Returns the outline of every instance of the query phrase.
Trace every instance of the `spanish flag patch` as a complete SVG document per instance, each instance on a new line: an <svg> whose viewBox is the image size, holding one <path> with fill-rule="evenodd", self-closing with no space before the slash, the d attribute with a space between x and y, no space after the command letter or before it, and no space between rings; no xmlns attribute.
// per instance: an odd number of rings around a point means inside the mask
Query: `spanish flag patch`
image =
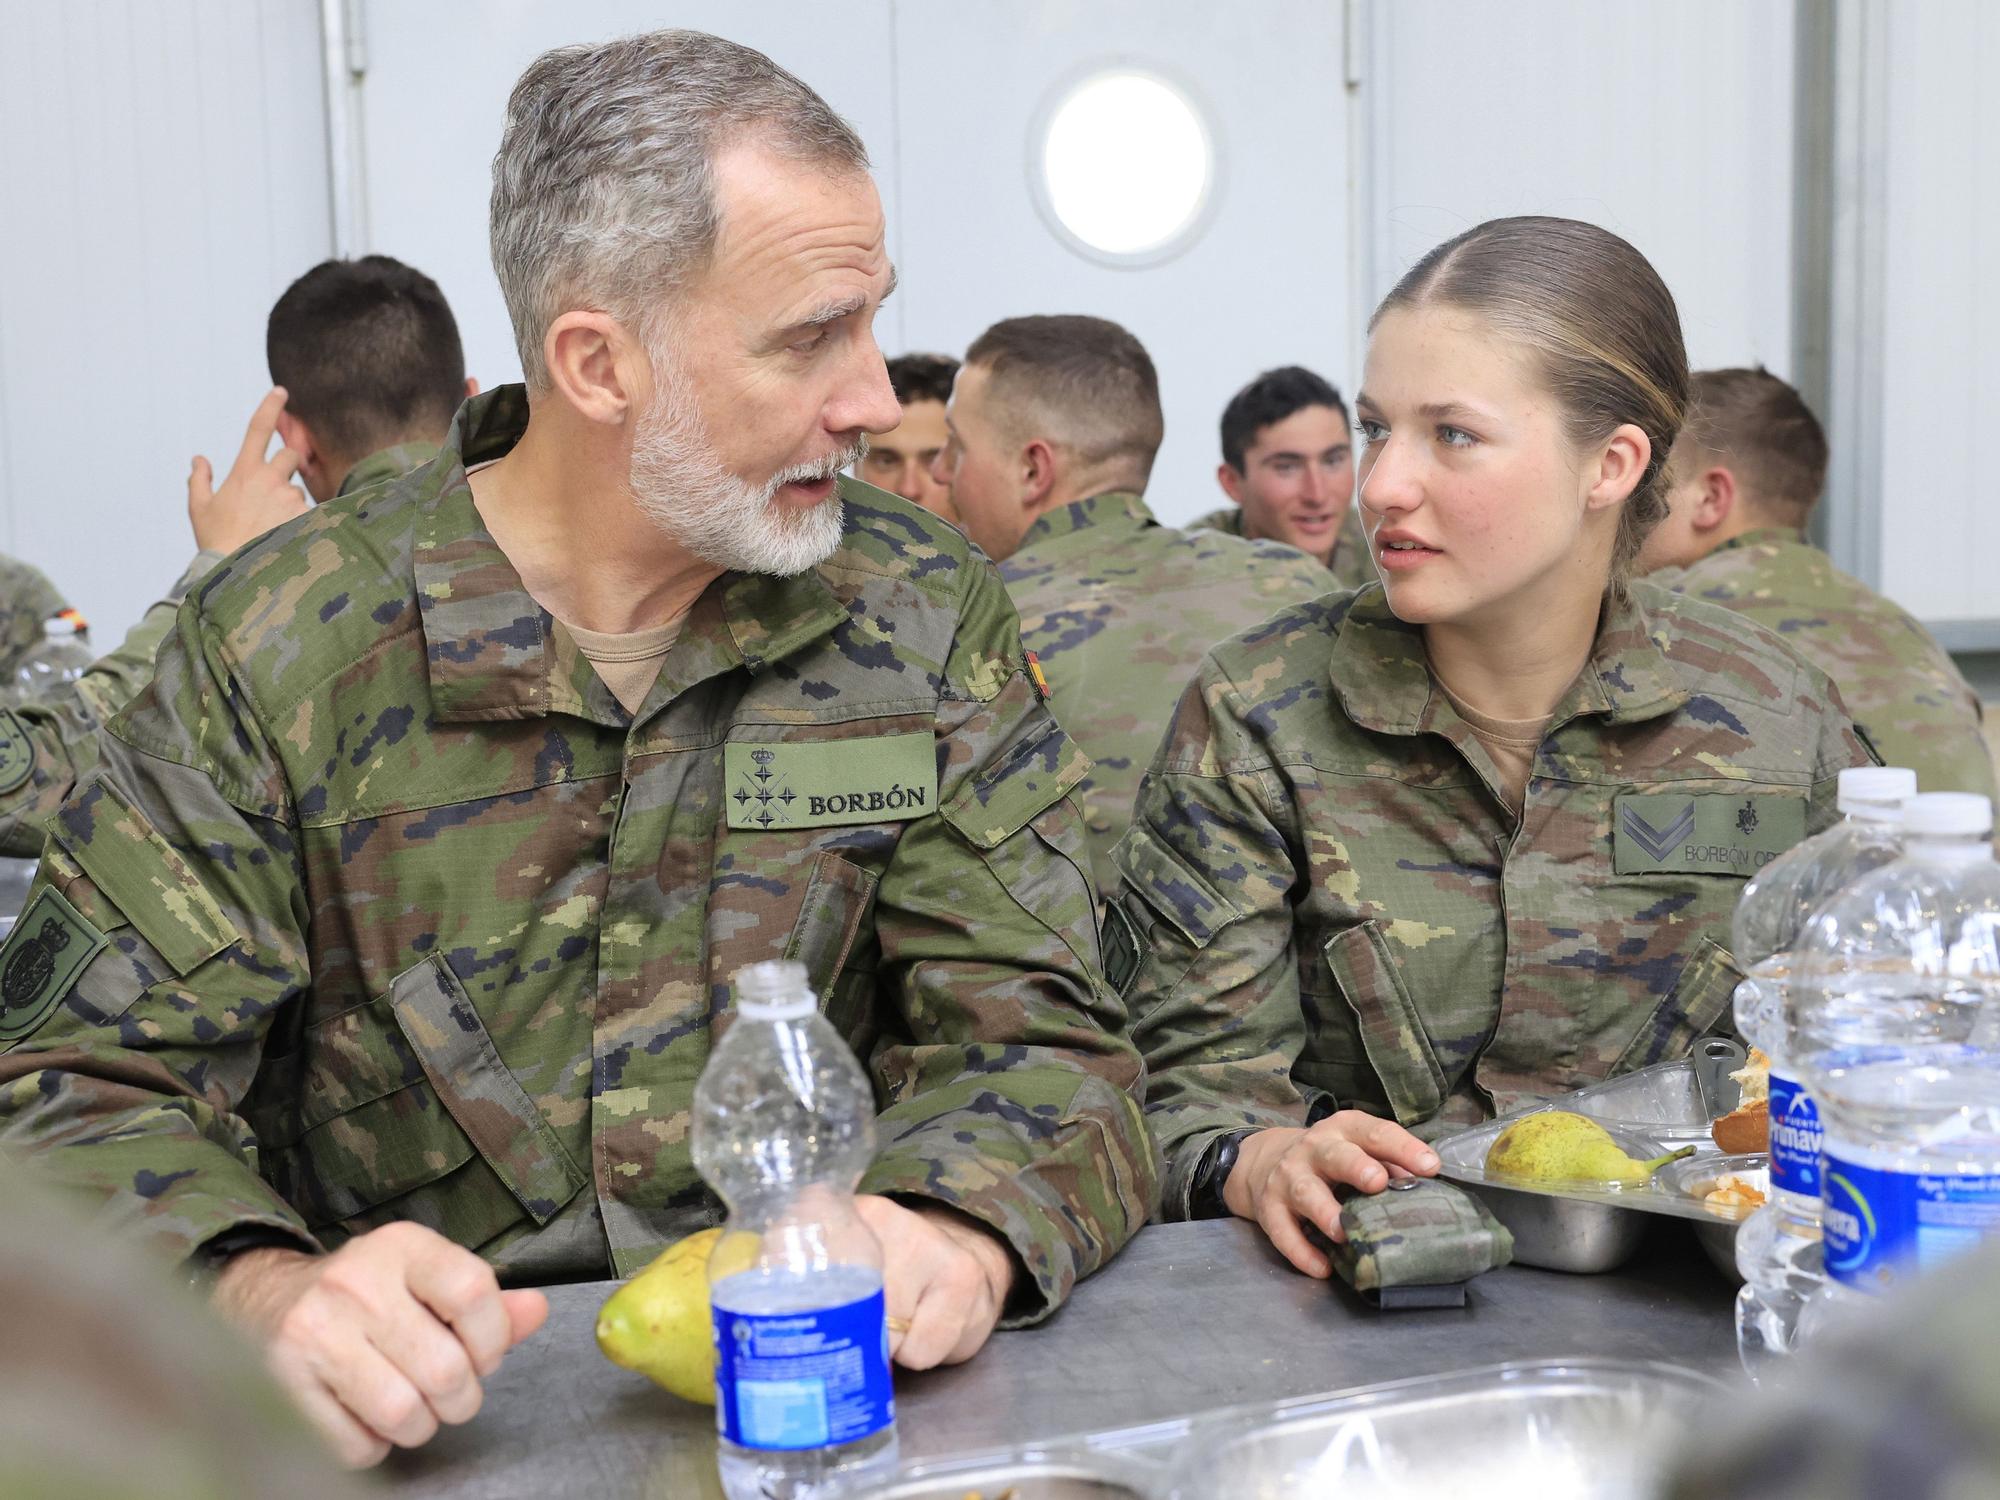
<svg viewBox="0 0 2000 1500"><path fill-rule="evenodd" d="M1023 652L1026 672L1042 700L1047 701L1051 696L1051 691L1037 654L1030 649Z"/></svg>

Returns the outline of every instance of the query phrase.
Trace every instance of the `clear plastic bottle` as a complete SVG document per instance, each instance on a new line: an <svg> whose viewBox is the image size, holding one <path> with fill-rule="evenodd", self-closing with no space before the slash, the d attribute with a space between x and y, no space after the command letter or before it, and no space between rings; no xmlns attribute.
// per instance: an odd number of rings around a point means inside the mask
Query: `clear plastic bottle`
<svg viewBox="0 0 2000 1500"><path fill-rule="evenodd" d="M2000 866L1992 858L1992 809L1986 797L1947 793L1918 796L1905 805L1903 856L1863 877L1820 909L1797 949L1790 995L1793 1038L1823 1122L1822 1209L1825 1283L1803 1311L1801 1337L1806 1343L1855 1304L2000 1232L2000 888Z"/></svg>
<svg viewBox="0 0 2000 1500"><path fill-rule="evenodd" d="M696 1090L691 1142L694 1166L729 1206L729 1229L711 1262L711 1296L718 1349L718 1452L723 1488L731 1500L805 1500L868 1489L894 1471L898 1460L880 1246L855 1209L853 1191L874 1154L874 1109L871 1087L846 1042L819 1013L801 964L767 961L738 971L736 1016L708 1061ZM729 1259L738 1232L761 1236L749 1268Z"/></svg>
<svg viewBox="0 0 2000 1500"><path fill-rule="evenodd" d="M23 656L16 668L11 701L17 704L31 702L80 677L95 660L86 640L87 626L80 613L67 609L45 621L42 639Z"/></svg>
<svg viewBox="0 0 2000 1500"><path fill-rule="evenodd" d="M1754 1380L1768 1373L1771 1362L1792 1352L1802 1307L1821 1284L1820 1129L1812 1097L1797 1076L1786 1018L1785 992L1793 950L1814 912L1860 876L1898 857L1903 806L1918 788L1915 773L1906 768L1844 769L1838 782L1838 805L1844 819L1766 865L1744 890L1732 923L1732 951L1749 972L1735 995L1737 1029L1769 1058L1770 1201L1739 1227L1736 1243L1737 1268L1745 1280L1735 1304L1739 1357Z"/></svg>

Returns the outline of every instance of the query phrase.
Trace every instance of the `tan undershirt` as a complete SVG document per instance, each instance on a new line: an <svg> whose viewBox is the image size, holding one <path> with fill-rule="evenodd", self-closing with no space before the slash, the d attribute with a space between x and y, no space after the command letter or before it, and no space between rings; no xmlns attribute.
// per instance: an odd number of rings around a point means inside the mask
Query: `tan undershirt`
<svg viewBox="0 0 2000 1500"><path fill-rule="evenodd" d="M681 631L684 617L660 626L628 633L610 634L591 631L563 622L600 678L630 715L637 713L656 681L664 661Z"/></svg>
<svg viewBox="0 0 2000 1500"><path fill-rule="evenodd" d="M1499 719L1479 712L1450 689L1433 671L1433 678L1457 712L1489 754L1501 779L1501 789L1510 810L1518 812L1522 807L1535 756L1554 714L1523 720Z"/></svg>

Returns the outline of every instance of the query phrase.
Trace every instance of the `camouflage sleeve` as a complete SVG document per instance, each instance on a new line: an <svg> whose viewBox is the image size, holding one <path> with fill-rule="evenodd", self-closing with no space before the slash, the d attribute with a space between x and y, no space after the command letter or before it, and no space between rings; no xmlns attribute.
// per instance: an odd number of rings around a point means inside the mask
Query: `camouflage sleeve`
<svg viewBox="0 0 2000 1500"><path fill-rule="evenodd" d="M1012 1247L1025 1271L1004 1313L1010 1325L1034 1321L1061 1305L1075 1281L1105 1263L1150 1216L1156 1167L1139 1102L1142 1072L1118 999L1103 982L1083 820L1069 792L1090 764L1056 724L1024 668L1015 616L992 566L976 557L964 570L968 580L940 714L938 816L911 825L881 878L875 897L883 1002L897 1007L900 1039L875 1049L872 1060L887 1105L878 1122L879 1153L861 1190L943 1202L992 1227Z"/></svg>
<svg viewBox="0 0 2000 1500"><path fill-rule="evenodd" d="M20 1153L172 1253L184 1254L231 1227L268 1224L312 1242L299 1218L257 1174L255 1139L238 1110L256 1072L270 1021L306 984L305 909L289 803L276 757L247 712L223 645L205 636L197 605L189 603L159 654L156 680L102 736L102 764L56 815L34 892L0 955L0 1144Z"/></svg>
<svg viewBox="0 0 2000 1500"><path fill-rule="evenodd" d="M1148 1074L1148 1118L1164 1154L1162 1217L1188 1218L1194 1169L1215 1135L1227 1129L1303 1125L1306 1104L1289 1073L1306 1037L1289 895L1298 877L1296 819L1283 777L1255 738L1236 690L1210 659L1184 694L1138 797L1133 824L1115 853L1124 879L1110 919L1136 949L1136 967L1124 985Z"/></svg>
<svg viewBox="0 0 2000 1500"><path fill-rule="evenodd" d="M77 681L43 698L17 706L12 717L0 710L0 855L31 859L42 851L46 821L99 761L98 737L101 727L151 680L156 652L174 627L180 601L220 558L204 551L175 584L167 597L153 604L116 650L92 663Z"/></svg>

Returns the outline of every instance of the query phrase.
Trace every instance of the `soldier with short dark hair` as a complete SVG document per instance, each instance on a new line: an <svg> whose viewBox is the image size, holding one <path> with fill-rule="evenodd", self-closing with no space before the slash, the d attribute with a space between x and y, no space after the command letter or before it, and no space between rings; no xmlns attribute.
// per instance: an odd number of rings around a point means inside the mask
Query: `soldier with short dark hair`
<svg viewBox="0 0 2000 1500"><path fill-rule="evenodd" d="M1310 559L1283 545L1165 527L1154 518L1143 493L1164 429L1151 359L1135 336L1107 319L1061 316L1016 318L997 323L974 342L948 408L949 446L938 460L939 477L950 481L970 535L996 559L1020 617L1023 640L1047 675L1055 714L1094 762L1080 789L1096 878L1107 892L1117 881L1111 850L1128 825L1138 784L1179 694L1209 647L1329 588L1327 574Z"/></svg>
<svg viewBox="0 0 2000 1500"><path fill-rule="evenodd" d="M483 1381L547 1313L535 1283L628 1274L721 1212L689 1154L692 1094L743 965L795 959L873 1079L882 1122L856 1211L881 1241L894 1357L915 1368L970 1358L999 1322L1042 1318L1146 1220L1156 1167L1135 1094L1142 1070L1102 971L1082 823L1070 794L1088 766L1043 704L997 574L950 526L840 473L897 414L871 324L895 277L863 144L811 89L755 51L692 31L665 31L545 53L516 84L493 171L491 243L527 380L465 403L434 463L311 511L227 561L185 603L151 688L108 729L102 767L61 810L31 905L0 955L0 1137L213 1282L217 1308L261 1338L284 1385L350 1463L369 1463L479 1409Z"/></svg>
<svg viewBox="0 0 2000 1500"><path fill-rule="evenodd" d="M1981 729L1983 706L1946 651L1911 614L1840 569L1803 532L1822 492L1829 450L1819 422L1794 387L1759 367L1696 372L1689 422L1674 445L1665 476L1668 513L1641 552L1637 568L1656 584L1722 606L1773 630L1836 682L1850 714L1887 762L1916 769L1921 790L1996 794L1993 762Z"/></svg>
<svg viewBox="0 0 2000 1500"><path fill-rule="evenodd" d="M948 488L932 475L934 460L946 443L945 410L960 363L946 355L914 353L888 359L885 366L902 414L899 423L887 432L871 436L866 453L854 468L858 478L916 504L956 525L961 523Z"/></svg>
<svg viewBox="0 0 2000 1500"><path fill-rule="evenodd" d="M1265 371L1236 393L1225 407L1220 423L1221 457L1216 479L1231 503L1190 523L1190 530L1211 529L1246 538L1275 540L1308 553L1331 573L1334 587L1357 588L1374 581L1376 577L1354 499L1354 447L1349 411L1338 389L1319 375L1298 365Z"/></svg>

